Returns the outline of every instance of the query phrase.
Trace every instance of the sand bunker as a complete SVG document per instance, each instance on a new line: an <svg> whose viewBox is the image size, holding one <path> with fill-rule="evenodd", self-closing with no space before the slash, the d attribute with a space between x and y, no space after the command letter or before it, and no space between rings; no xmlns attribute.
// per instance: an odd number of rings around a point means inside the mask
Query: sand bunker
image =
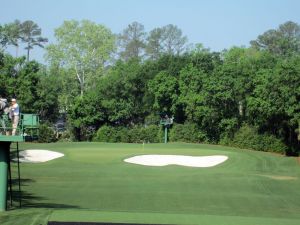
<svg viewBox="0 0 300 225"><path fill-rule="evenodd" d="M158 166L177 165L191 167L212 167L222 163L228 159L228 157L226 156L221 155L207 156L192 156L172 155L142 155L138 156L135 156L124 160L125 162L142 165L149 166Z"/></svg>
<svg viewBox="0 0 300 225"><path fill-rule="evenodd" d="M35 163L46 162L60 157L64 156L64 154L57 152L46 150L41 150L35 149L37 150L29 150L21 151L20 154L20 162L26 162ZM15 161L18 159L14 159Z"/></svg>

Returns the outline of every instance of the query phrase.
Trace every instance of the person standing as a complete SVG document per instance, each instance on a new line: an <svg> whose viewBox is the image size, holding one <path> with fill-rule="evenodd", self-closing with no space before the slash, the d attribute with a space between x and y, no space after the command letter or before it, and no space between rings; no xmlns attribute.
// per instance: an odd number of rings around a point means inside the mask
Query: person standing
<svg viewBox="0 0 300 225"><path fill-rule="evenodd" d="M12 126L12 134L13 136L16 135L16 131L18 126L19 120L20 111L19 106L15 98L14 97L11 101L12 105L10 107L11 112Z"/></svg>

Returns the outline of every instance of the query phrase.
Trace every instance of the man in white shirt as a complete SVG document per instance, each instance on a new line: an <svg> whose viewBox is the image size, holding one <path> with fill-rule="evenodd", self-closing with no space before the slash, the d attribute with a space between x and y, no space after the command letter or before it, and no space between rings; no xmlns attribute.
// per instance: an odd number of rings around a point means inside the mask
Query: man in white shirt
<svg viewBox="0 0 300 225"><path fill-rule="evenodd" d="M11 101L12 105L10 107L11 111L12 127L12 135L14 136L16 133L17 128L19 120L20 110L19 111L19 106L16 101L17 100L13 98Z"/></svg>

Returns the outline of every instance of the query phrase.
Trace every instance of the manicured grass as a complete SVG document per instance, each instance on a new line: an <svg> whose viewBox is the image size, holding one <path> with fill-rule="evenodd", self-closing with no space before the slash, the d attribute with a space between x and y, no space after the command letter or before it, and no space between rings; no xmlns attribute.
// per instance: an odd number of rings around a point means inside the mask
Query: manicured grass
<svg viewBox="0 0 300 225"><path fill-rule="evenodd" d="M300 224L300 166L296 159L267 153L236 149L219 146L190 144L146 144L143 149L141 144L70 143L40 144L25 144L21 145L21 149L46 149L65 153L64 157L46 163L34 164L22 163L21 168L23 183L22 187L24 208L0 213L0 224L8 225L23 224L46 224L47 220L64 221L117 222L183 224L240 224L261 224ZM193 168L176 166L158 167L148 167L124 163L123 159L132 156L142 154L156 154L205 155L226 155L230 158L224 163L212 168Z"/></svg>

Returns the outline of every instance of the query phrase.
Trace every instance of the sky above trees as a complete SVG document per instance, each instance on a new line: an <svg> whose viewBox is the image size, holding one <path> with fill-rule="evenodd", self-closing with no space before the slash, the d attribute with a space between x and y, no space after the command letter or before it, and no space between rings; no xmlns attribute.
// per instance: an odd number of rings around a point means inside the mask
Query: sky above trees
<svg viewBox="0 0 300 225"><path fill-rule="evenodd" d="M3 1L0 8L0 18L1 24L13 22L16 18L22 21L28 20L32 20L37 23L42 30L42 35L49 39L49 45L55 41L54 34L54 30L63 24L63 21L73 19L78 20L87 19L106 26L116 34L121 33L128 25L135 21L143 24L147 32L157 27L162 27L169 24L173 24L179 27L187 38L189 43L201 43L206 47L214 51L219 51L235 46L249 46L249 42L267 30L277 28L278 25L290 20L299 23L300 21L300 14L297 12L300 7L300 1L294 0L249 0L245 1L225 0L154 0L91 0L66 0L62 1L58 0L49 1L43 0L12 0L10 1ZM44 53L44 49L36 48L31 53L32 58L44 63L43 57ZM20 51L20 54L26 55L26 52ZM15 49L7 49L13 53Z"/></svg>

